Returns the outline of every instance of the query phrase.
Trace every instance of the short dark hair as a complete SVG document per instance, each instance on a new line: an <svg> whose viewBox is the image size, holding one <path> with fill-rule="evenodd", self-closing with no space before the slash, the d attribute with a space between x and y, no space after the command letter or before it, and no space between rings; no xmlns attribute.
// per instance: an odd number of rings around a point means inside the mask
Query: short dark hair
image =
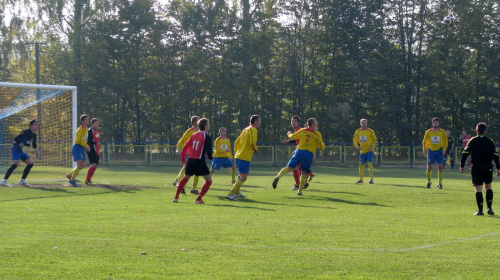
<svg viewBox="0 0 500 280"><path fill-rule="evenodd" d="M432 122L436 121L440 121L439 117L434 117L432 120Z"/></svg>
<svg viewBox="0 0 500 280"><path fill-rule="evenodd" d="M100 121L96 118L93 118L91 121L91 123L99 122Z"/></svg>
<svg viewBox="0 0 500 280"><path fill-rule="evenodd" d="M307 120L307 124L310 129L315 122L316 122L315 118L310 118Z"/></svg>
<svg viewBox="0 0 500 280"><path fill-rule="evenodd" d="M300 117L296 116L292 116L292 119L296 119L298 123L299 122L300 124Z"/></svg>
<svg viewBox="0 0 500 280"><path fill-rule="evenodd" d="M33 124L39 122L36 120L31 120L29 124L30 126L33 125Z"/></svg>
<svg viewBox="0 0 500 280"><path fill-rule="evenodd" d="M254 124L257 119L260 119L260 116L256 115L252 115L250 118L250 124Z"/></svg>
<svg viewBox="0 0 500 280"><path fill-rule="evenodd" d="M192 116L191 119L191 124L193 125L197 124L200 119L200 117L198 116Z"/></svg>
<svg viewBox="0 0 500 280"><path fill-rule="evenodd" d="M477 133L483 134L486 130L487 128L486 123L482 122L481 122L477 124L476 129L479 132Z"/></svg>
<svg viewBox="0 0 500 280"><path fill-rule="evenodd" d="M84 118L89 118L89 116L85 114L83 114L82 116L81 114L80 121L81 122L82 122L86 119Z"/></svg>
<svg viewBox="0 0 500 280"><path fill-rule="evenodd" d="M201 118L198 122L198 126L200 130L204 130L206 126L207 126L209 121L207 121L209 120L205 118Z"/></svg>

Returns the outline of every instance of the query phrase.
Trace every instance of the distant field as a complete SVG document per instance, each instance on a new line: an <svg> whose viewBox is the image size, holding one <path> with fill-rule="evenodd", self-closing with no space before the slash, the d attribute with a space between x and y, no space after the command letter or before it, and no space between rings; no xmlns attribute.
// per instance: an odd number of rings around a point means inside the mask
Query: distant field
<svg viewBox="0 0 500 280"><path fill-rule="evenodd" d="M357 178L357 168L314 168L316 175L302 197L289 190L293 185L292 175L285 176L275 191L270 183L280 167L254 168L242 190L248 197L235 202L224 199L231 186L229 171L220 171L214 175L212 187L204 199L206 205L195 205L193 194L181 195L179 204L171 203L176 189L171 184L179 169L172 167L102 167L95 172L94 180L99 186L77 188L69 187L64 177L66 168L45 168L35 166L28 180L35 188L0 187L0 279L304 279L500 279L496 265L500 252L500 216L473 217L476 207L469 174L446 170L443 190L436 189L437 177L431 189L426 189L425 171L421 169L375 169L375 184L354 185ZM11 178L10 183L18 182L21 168ZM495 199L493 208L500 215L499 198ZM498 181L496 177L492 187L497 190ZM84 181L85 169L78 178Z"/></svg>

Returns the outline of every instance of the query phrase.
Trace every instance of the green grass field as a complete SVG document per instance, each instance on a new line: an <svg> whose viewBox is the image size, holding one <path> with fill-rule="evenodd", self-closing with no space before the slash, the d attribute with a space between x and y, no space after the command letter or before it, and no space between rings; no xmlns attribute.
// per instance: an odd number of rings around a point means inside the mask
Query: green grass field
<svg viewBox="0 0 500 280"><path fill-rule="evenodd" d="M431 189L426 189L425 171L421 169L376 169L375 185L355 185L357 168L315 168L316 176L302 197L289 190L293 185L292 175L285 176L275 191L270 184L280 167L254 168L242 190L248 197L235 202L224 199L231 186L229 171L220 171L213 176L214 183L204 199L205 205L194 205L195 194L181 195L179 203L171 203L176 189L171 184L179 169L172 167L155 168L103 167L95 172L94 181L105 186L72 188L64 180L65 168L44 168L35 166L27 181L33 184L53 184L44 188L0 187L0 279L304 279L500 279L500 272L495 268L500 252L500 220L495 216L473 217L476 207L469 174L446 170L443 190L436 189L436 177ZM20 179L21 167L11 178L10 184ZM119 184L138 188L116 188ZM496 199L492 209L500 210ZM78 177L83 181L86 170Z"/></svg>

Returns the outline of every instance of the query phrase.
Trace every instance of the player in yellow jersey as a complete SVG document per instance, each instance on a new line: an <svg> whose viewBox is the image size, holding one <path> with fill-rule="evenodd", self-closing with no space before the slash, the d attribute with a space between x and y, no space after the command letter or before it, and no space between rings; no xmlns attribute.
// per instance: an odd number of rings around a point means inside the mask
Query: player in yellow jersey
<svg viewBox="0 0 500 280"><path fill-rule="evenodd" d="M76 178L79 173L86 165L85 151L90 151L90 147L87 145L88 135L88 130L89 116L85 114L80 117L81 126L77 130L75 137L75 142L72 148L72 154L74 159L77 163L77 166L70 171L66 176L69 180L71 185L78 187L76 182Z"/></svg>
<svg viewBox="0 0 500 280"><path fill-rule="evenodd" d="M317 148L321 149L325 149L325 145L323 141L321 133L317 131L318 127L318 123L314 118L310 118L307 122L308 128L303 128L294 133L288 131L288 136L290 139L299 140L299 144L295 153L288 163L287 167L283 168L274 179L272 185L275 190L276 187L280 178L292 170L300 163L301 165L301 178L299 188L297 195L302 195L302 190L307 181L308 175L311 169L313 158Z"/></svg>
<svg viewBox="0 0 500 280"><path fill-rule="evenodd" d="M184 146L188 141L189 139L194 133L199 131L198 124L198 122L200 118L199 116L193 116L192 115L191 120L192 127L186 130L183 135L179 140L177 144L176 150L176 154L180 155ZM173 185L177 187L177 185L178 181L184 177L185 173L185 166L184 164L178 175L173 183ZM193 186L191 192L193 194L198 195L199 193L197 189L197 185L199 180L199 176L194 176L193 182ZM183 188L181 194L185 194L185 190Z"/></svg>
<svg viewBox="0 0 500 280"><path fill-rule="evenodd" d="M213 155L213 159L211 167L211 174L216 170L220 170L221 167L225 168L229 167L231 168L232 184L236 183L236 172L234 164L232 160L233 158L230 139L226 137L226 132L227 132L225 127L221 127L219 130L219 137L215 141L215 147Z"/></svg>
<svg viewBox="0 0 500 280"><path fill-rule="evenodd" d="M239 175L236 181L233 186L232 190L225 197L230 200L237 201L238 196L242 198L246 197L244 194L240 193L240 189L243 184L247 179L247 175L249 174L250 164L254 153L258 153L257 140L258 133L256 128L259 128L261 124L261 120L260 116L256 115L252 115L250 119L250 125L244 129L242 131L238 138L236 139L234 148L235 152L235 156L238 168Z"/></svg>
<svg viewBox="0 0 500 280"><path fill-rule="evenodd" d="M444 174L443 168L444 166L444 156L446 152L448 144L448 141L446 133L443 129L439 128L440 124L440 119L436 117L432 119L432 123L433 127L425 132L422 144L424 153L427 157L427 168L426 173L428 181L427 188L430 188L431 184L432 172L433 166L437 161L438 167L438 183L437 187L440 189L443 189L442 182Z"/></svg>
<svg viewBox="0 0 500 280"><path fill-rule="evenodd" d="M353 144L357 149L360 153L360 158L359 171L360 179L355 183L358 184L363 183L363 180L365 168L365 163L367 163L369 169L370 179L369 183L373 185L373 163L374 155L373 151L377 139L373 130L368 127L368 123L367 119L361 119L360 124L361 128L356 131L353 137Z"/></svg>

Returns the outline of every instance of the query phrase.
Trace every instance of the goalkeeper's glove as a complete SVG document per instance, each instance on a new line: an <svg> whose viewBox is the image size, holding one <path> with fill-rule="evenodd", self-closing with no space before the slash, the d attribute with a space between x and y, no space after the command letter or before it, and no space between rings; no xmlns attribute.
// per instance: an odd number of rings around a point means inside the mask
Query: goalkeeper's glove
<svg viewBox="0 0 500 280"><path fill-rule="evenodd" d="M23 144L18 145L20 146L23 153L27 153L29 148L28 146L24 146Z"/></svg>
<svg viewBox="0 0 500 280"><path fill-rule="evenodd" d="M35 149L36 157L36 159L40 159L41 157L40 151L37 149Z"/></svg>

